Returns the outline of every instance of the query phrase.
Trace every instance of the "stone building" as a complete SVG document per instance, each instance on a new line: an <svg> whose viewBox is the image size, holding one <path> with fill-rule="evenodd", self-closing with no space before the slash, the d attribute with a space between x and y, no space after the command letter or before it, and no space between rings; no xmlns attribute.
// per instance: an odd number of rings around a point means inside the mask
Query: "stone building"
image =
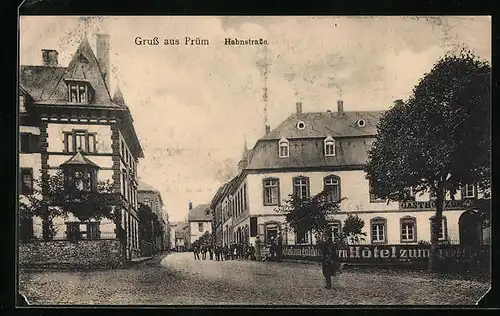
<svg viewBox="0 0 500 316"><path fill-rule="evenodd" d="M52 259L44 257L44 253L51 255L45 248L51 248L69 265L80 260L92 261L95 266L106 260L117 265L140 256L138 233L137 194L137 164L144 154L135 130L131 113L118 87L112 96L110 89L110 36L105 34L97 34L95 55L85 35L67 67L59 65L57 51L49 49L42 50L42 65L21 65L19 79L20 145L20 200L24 201L38 189L37 182L64 171L64 185L80 192L97 192L99 182L110 181L113 191L121 196L124 207L115 211L121 215L118 222L105 218L100 219L76 217L71 214L66 217L57 216L49 221L44 221L38 216L23 218L19 222L24 241L32 241L23 245L34 249L20 249L20 259L29 261L36 257L42 261ZM51 239L51 243L41 243L41 239ZM67 252L60 250L69 245ZM50 226L51 230L41 228ZM94 253L95 248L101 251Z"/></svg>
<svg viewBox="0 0 500 316"><path fill-rule="evenodd" d="M315 195L323 191L327 192L329 199L336 201L346 197L340 204L340 211L331 218L331 226L334 233L340 231L347 216L351 214L359 216L365 223L363 230L366 234L362 244L416 244L420 241L430 241L431 231L431 220L435 213L432 196L428 194L413 196L414 201L399 203L379 199L370 192L370 184L365 177L364 166L368 157L368 152L376 137L378 121L384 112L377 111L344 111L344 103L339 99L336 113L332 111L310 113L302 111L302 102L297 102L296 111L272 130L267 125L265 135L258 140L252 149L244 149L237 176L218 190L211 203L216 239L219 243L238 242L255 243L256 237L266 244L281 231L285 245L310 245L316 243L315 237L310 231L293 231L287 224L284 216L275 211L291 194L302 197ZM467 224L460 225L471 211L471 205L482 196L475 185L467 185L455 197L454 201L447 195L440 238L453 244L479 236L478 228L466 230ZM466 237L465 230L475 232L472 237Z"/></svg>

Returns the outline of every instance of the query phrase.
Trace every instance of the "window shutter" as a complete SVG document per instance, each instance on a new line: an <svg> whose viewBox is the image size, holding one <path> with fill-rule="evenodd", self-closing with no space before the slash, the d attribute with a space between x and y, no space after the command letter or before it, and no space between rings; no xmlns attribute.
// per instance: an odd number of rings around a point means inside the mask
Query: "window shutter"
<svg viewBox="0 0 500 316"><path fill-rule="evenodd" d="M261 244L265 244L266 243L265 236L265 226L266 225L262 224L257 225L259 226L258 235L261 242Z"/></svg>

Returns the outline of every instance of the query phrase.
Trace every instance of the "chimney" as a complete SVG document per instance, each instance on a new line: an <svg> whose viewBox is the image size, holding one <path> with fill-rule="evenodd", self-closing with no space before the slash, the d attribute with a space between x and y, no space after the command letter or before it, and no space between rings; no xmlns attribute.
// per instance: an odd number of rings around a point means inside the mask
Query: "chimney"
<svg viewBox="0 0 500 316"><path fill-rule="evenodd" d="M339 117L344 115L343 105L343 101L342 100L338 100L337 103L337 114Z"/></svg>
<svg viewBox="0 0 500 316"><path fill-rule="evenodd" d="M265 125L265 133L268 134L270 133L270 126L269 125Z"/></svg>
<svg viewBox="0 0 500 316"><path fill-rule="evenodd" d="M296 102L296 110L297 114L301 114L302 112L302 102Z"/></svg>
<svg viewBox="0 0 500 316"><path fill-rule="evenodd" d="M394 101L394 105L400 105L404 104L403 100L402 99L398 99Z"/></svg>
<svg viewBox="0 0 500 316"><path fill-rule="evenodd" d="M109 56L109 51L110 47L109 36L108 34L96 34L96 47L97 59L101 70L103 74L104 80L109 89L109 77L110 73Z"/></svg>
<svg viewBox="0 0 500 316"><path fill-rule="evenodd" d="M58 65L58 53L56 50L50 49L42 49L42 55L43 65L46 66L53 67L57 67Z"/></svg>
<svg viewBox="0 0 500 316"><path fill-rule="evenodd" d="M193 207L192 206L192 202L189 202L188 207L189 211L191 211Z"/></svg>

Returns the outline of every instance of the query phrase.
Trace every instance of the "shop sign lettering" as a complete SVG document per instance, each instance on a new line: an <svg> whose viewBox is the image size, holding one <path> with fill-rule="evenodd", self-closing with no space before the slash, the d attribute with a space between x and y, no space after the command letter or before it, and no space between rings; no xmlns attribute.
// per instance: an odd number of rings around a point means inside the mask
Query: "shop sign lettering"
<svg viewBox="0 0 500 316"><path fill-rule="evenodd" d="M434 210L436 209L436 205L435 201L409 201L405 202L400 202L400 209L425 209ZM463 209L472 206L472 200L444 200L444 209Z"/></svg>

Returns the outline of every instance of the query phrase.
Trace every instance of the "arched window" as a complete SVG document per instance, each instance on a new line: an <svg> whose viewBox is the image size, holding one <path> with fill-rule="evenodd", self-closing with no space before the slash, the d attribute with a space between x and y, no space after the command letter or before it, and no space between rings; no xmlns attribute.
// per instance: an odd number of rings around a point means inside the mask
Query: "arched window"
<svg viewBox="0 0 500 316"><path fill-rule="evenodd" d="M309 196L309 178L301 176L293 178L293 192L295 196L301 199L308 198Z"/></svg>
<svg viewBox="0 0 500 316"><path fill-rule="evenodd" d="M406 216L400 219L401 242L402 243L409 243L416 242L417 240L416 217Z"/></svg>
<svg viewBox="0 0 500 316"><path fill-rule="evenodd" d="M447 238L447 220L445 216L442 216L442 219L440 227L438 231L439 231L438 236L438 240L446 240ZM428 220L430 220L430 224L431 232L430 230L431 237L432 239L432 227L435 222L435 216L433 216Z"/></svg>
<svg viewBox="0 0 500 316"><path fill-rule="evenodd" d="M324 190L326 194L327 200L330 202L338 202L340 199L340 180L339 176L331 175L324 178Z"/></svg>
<svg viewBox="0 0 500 316"><path fill-rule="evenodd" d="M279 142L279 156L280 158L284 158L289 157L289 143L287 139L286 138L282 138Z"/></svg>
<svg viewBox="0 0 500 316"><path fill-rule="evenodd" d="M380 217L376 217L370 220L371 232L371 240L373 244L380 243L387 243L387 220L384 218Z"/></svg>
<svg viewBox="0 0 500 316"><path fill-rule="evenodd" d="M328 136L324 141L324 155L327 156L334 156L336 155L335 146L335 140L330 136Z"/></svg>

